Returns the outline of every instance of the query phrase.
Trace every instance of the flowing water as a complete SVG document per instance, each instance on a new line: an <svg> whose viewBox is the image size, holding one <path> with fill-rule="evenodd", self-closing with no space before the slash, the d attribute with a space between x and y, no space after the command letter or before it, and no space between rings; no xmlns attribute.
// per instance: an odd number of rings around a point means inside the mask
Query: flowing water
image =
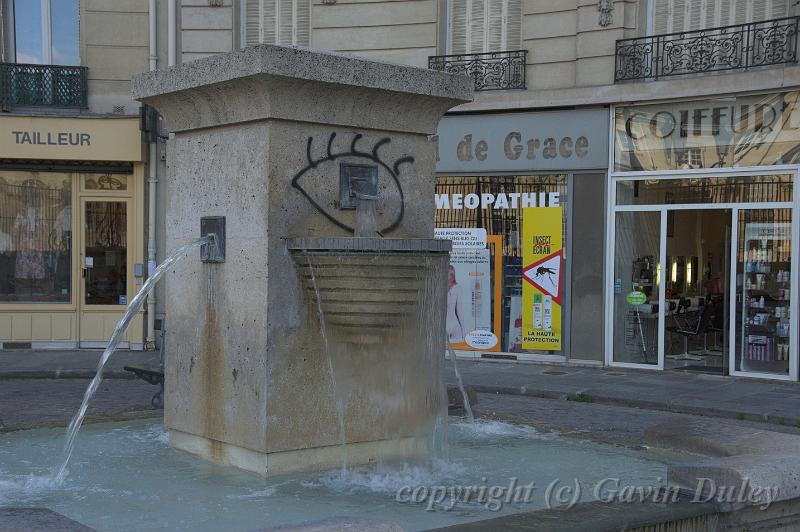
<svg viewBox="0 0 800 532"><path fill-rule="evenodd" d="M89 403L102 381L104 366L119 344L130 323L139 311L145 299L152 290L158 281L167 271L171 267L191 250L209 242L213 245L212 238L207 236L191 242L179 248L156 268L133 299L129 303L125 312L113 331L107 346L99 360L96 373L86 390L80 408L71 421L66 432L66 439L62 453L62 459L58 468L54 471L53 479L56 484L62 483L67 473L67 466L75 446L75 440L83 422Z"/></svg>
<svg viewBox="0 0 800 532"><path fill-rule="evenodd" d="M376 201L362 199L358 201L356 209L356 226L354 230L354 237L378 237L378 219L376 209Z"/></svg>
<svg viewBox="0 0 800 532"><path fill-rule="evenodd" d="M331 382L332 392L336 406L339 428L340 443L342 456L342 467L341 465L342 476L347 475L347 445L344 418L344 406L338 396L337 391L335 372L328 338L327 329L324 313L322 307L322 302L319 288L317 284L313 266L311 256L307 254L309 272L312 285L315 295L316 306L320 327L320 331L323 341L323 346Z"/></svg>
<svg viewBox="0 0 800 532"><path fill-rule="evenodd" d="M459 389L463 399L464 408L467 420L471 423L474 423L474 417L467 393L465 389L457 363L456 354L448 337L447 342L447 347L453 366Z"/></svg>
<svg viewBox="0 0 800 532"><path fill-rule="evenodd" d="M159 421L145 420L87 425L81 432L81 445L75 449L73 470L60 486L47 485L49 465L62 444L62 430L40 429L0 434L0 506L47 507L100 531L180 530L203 531L246 531L348 515L394 522L411 531L492 518L506 514L544 509L548 486L582 485L581 500L594 499L593 488L604 478L619 478L619 485L645 486L659 483L666 475L666 464L675 458L666 455L580 441L539 432L530 427L478 419L473 425L452 417L448 426L451 459L429 465L390 463L351 468L346 478L338 470L267 478L208 462L169 447L167 433ZM448 497L433 503L429 493L435 488L488 487L524 486L535 482L530 501L502 502L506 492L454 503ZM491 498L503 504L495 512ZM420 503L410 500L415 489Z"/></svg>

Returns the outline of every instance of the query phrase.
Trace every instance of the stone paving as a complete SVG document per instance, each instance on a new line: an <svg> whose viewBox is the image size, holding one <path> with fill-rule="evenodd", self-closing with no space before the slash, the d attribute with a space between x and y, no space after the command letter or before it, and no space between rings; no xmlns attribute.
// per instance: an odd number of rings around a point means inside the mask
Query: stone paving
<svg viewBox="0 0 800 532"><path fill-rule="evenodd" d="M514 396L486 393L478 393L475 411L478 416L528 424L544 431L553 431L569 437L635 448L640 448L645 445L644 434L646 429L662 423L702 419L695 415L649 410L632 407L568 401L527 396ZM761 422L742 420L724 420L724 423L754 429L762 429L767 428L771 431L800 434L800 428L791 426L773 425L766 426Z"/></svg>
<svg viewBox="0 0 800 532"><path fill-rule="evenodd" d="M26 350L0 350L0 379L15 378L90 378L94 376L102 350L67 350L63 351L51 350L36 351ZM104 373L105 377L126 378L134 378L130 373L122 371L125 365L144 366L159 366L159 352L151 352L120 350L113 353L107 363Z"/></svg>
<svg viewBox="0 0 800 532"><path fill-rule="evenodd" d="M465 384L472 386L476 391L616 405L731 419L758 421L800 427L800 383L761 380L673 371L654 371L613 368L564 366L511 362L495 362L459 360L458 364ZM448 384L455 383L451 362L447 361L446 377Z"/></svg>
<svg viewBox="0 0 800 532"><path fill-rule="evenodd" d="M65 427L79 408L89 381L85 379L0 379L0 432L39 427ZM162 416L163 410L153 410L150 400L158 388L143 381L126 379L106 379L101 384L87 411L87 422L143 417Z"/></svg>

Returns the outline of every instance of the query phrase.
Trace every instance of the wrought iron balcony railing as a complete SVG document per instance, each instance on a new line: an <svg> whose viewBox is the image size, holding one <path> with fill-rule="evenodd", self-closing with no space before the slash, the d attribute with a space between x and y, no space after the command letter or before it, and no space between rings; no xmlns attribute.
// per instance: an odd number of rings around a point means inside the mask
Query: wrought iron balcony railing
<svg viewBox="0 0 800 532"><path fill-rule="evenodd" d="M797 62L798 17L785 18L716 28L621 40L616 41L615 82L630 80L657 79L669 76L733 70L745 70L756 67L793 63Z"/></svg>
<svg viewBox="0 0 800 532"><path fill-rule="evenodd" d="M34 64L0 63L0 105L4 109L8 109L14 106L84 108L88 107L88 67L80 66L42 65Z"/></svg>
<svg viewBox="0 0 800 532"><path fill-rule="evenodd" d="M450 73L468 75L473 79L475 91L526 89L525 67L527 54L527 50L518 50L472 54L463 54L436 56L429 56L428 67L431 69Z"/></svg>

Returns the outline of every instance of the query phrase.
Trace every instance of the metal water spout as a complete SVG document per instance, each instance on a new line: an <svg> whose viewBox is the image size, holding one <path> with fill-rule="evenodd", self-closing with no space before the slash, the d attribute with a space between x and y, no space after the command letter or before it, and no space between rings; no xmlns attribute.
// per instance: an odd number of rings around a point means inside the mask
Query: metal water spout
<svg viewBox="0 0 800 532"><path fill-rule="evenodd" d="M378 199L377 167L372 172L354 173L350 175L349 182L350 197L355 199L356 209L356 221L354 233L354 237L364 237L373 238L379 236L378 229L378 222L376 210L376 203Z"/></svg>

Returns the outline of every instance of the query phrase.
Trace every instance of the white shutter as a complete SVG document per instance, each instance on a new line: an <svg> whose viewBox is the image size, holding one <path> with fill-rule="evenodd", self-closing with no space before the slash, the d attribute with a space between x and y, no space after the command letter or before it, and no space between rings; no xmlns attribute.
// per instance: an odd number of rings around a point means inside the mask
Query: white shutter
<svg viewBox="0 0 800 532"><path fill-rule="evenodd" d="M261 8L262 0L246 0L245 7L245 44L248 46L254 45L262 42L261 29Z"/></svg>
<svg viewBox="0 0 800 532"><path fill-rule="evenodd" d="M274 43L283 45L292 44L293 26L293 0L274 0L276 5L276 11L277 15L275 23L275 31L276 39Z"/></svg>
<svg viewBox="0 0 800 532"><path fill-rule="evenodd" d="M462 54L466 53L467 48L466 44L467 40L467 18L469 0L450 0L450 12L448 30L448 54Z"/></svg>
<svg viewBox="0 0 800 532"><path fill-rule="evenodd" d="M495 52L505 50L505 28L504 21L506 13L507 4L505 0L486 0L488 14L486 28L486 45L480 52Z"/></svg>
<svg viewBox="0 0 800 532"><path fill-rule="evenodd" d="M489 0L469 0L471 4L469 11L467 42L467 53L481 53L485 51L487 43L487 12Z"/></svg>
<svg viewBox="0 0 800 532"><path fill-rule="evenodd" d="M789 13L789 0L654 0L654 34L675 33L685 31L762 21L771 19L787 17Z"/></svg>
<svg viewBox="0 0 800 532"><path fill-rule="evenodd" d="M307 46L309 42L310 26L310 0L246 0L245 7L245 45L252 45L260 43Z"/></svg>
<svg viewBox="0 0 800 532"><path fill-rule="evenodd" d="M448 35L448 54L458 54L494 52L509 50L519 50L521 46L521 34L522 0L450 0Z"/></svg>
<svg viewBox="0 0 800 532"><path fill-rule="evenodd" d="M274 44L276 43L276 13L277 11L276 0L260 0L261 6L261 43Z"/></svg>
<svg viewBox="0 0 800 532"><path fill-rule="evenodd" d="M295 36L295 40L294 44L300 46L309 46L310 40L310 15L311 7L310 0L296 0L296 13Z"/></svg>
<svg viewBox="0 0 800 532"><path fill-rule="evenodd" d="M688 0L685 2L686 8L684 22L684 28L675 31L686 31L699 30L705 27L702 10L702 2L698 0Z"/></svg>
<svg viewBox="0 0 800 532"><path fill-rule="evenodd" d="M789 6L790 2L787 0L771 0L770 18L783 18L789 16Z"/></svg>
<svg viewBox="0 0 800 532"><path fill-rule="evenodd" d="M522 47L521 33L522 11L522 0L506 0L507 6L506 12L507 14L505 22L506 32L505 43L504 50L520 50Z"/></svg>
<svg viewBox="0 0 800 532"><path fill-rule="evenodd" d="M672 18L670 13L671 9L671 2L668 0L655 0L653 27L653 31L655 35L665 34L670 32Z"/></svg>

